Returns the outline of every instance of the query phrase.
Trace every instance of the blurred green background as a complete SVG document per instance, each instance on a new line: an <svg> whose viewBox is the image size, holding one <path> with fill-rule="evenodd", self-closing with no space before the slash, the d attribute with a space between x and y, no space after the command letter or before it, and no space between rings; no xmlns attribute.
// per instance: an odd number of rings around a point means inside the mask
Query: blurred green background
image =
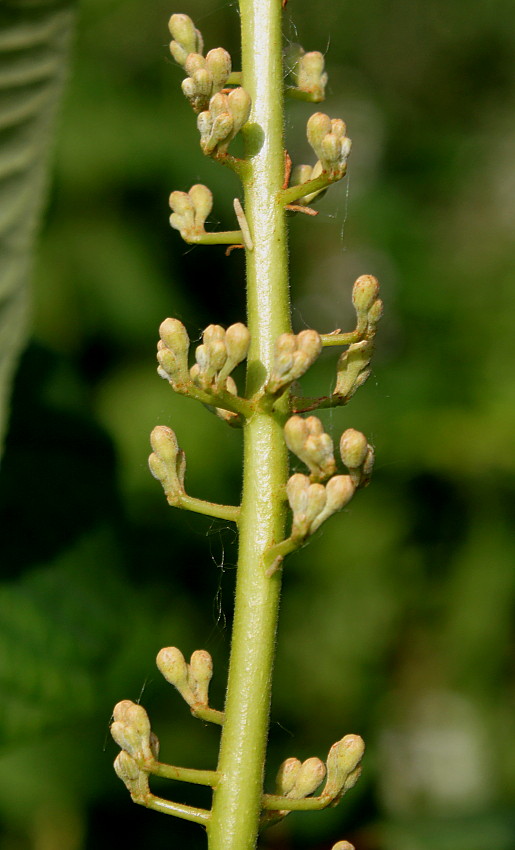
<svg viewBox="0 0 515 850"><path fill-rule="evenodd" d="M363 777L339 807L319 814L294 814L262 838L266 850L326 850L345 836L360 850L506 850L515 848L514 540L513 536L515 399L514 363L515 9L507 0L466 4L456 0L408 0L312 3L290 0L285 11L285 39L324 52L330 77L325 112L346 119L353 147L348 179L321 200L317 219L291 218L292 301L295 330L351 328L350 293L356 276L369 272L380 278L385 305L372 377L347 408L323 415L336 437L348 425L364 430L376 447L377 467L372 485L286 565L274 687L269 771L290 755L324 757L330 744L347 732L360 732L368 743ZM0 850L102 850L114 847L205 847L200 828L135 807L111 768L117 750L107 734L112 705L121 698L142 699L162 743L162 759L187 766L215 767L218 732L197 722L155 669L154 656L163 645L208 649L214 656L213 704L221 705L228 658L235 559L235 533L220 522L170 509L147 469L148 435L156 423L173 426L188 457L188 490L194 495L233 503L240 494L241 437L194 403L175 396L155 374L157 327L167 315L181 318L194 340L209 322L227 324L245 319L243 253L185 245L168 224L168 193L204 181L216 196L211 225L233 230L232 200L240 191L233 175L201 156L193 115L180 91L181 71L169 58L167 20L173 11L191 14L209 48L224 45L238 66L238 5L191 0L187 8L130 0L84 0L54 160L53 182L34 275L32 339L18 370L0 489L1 557L0 618ZM286 143L295 162L313 161L303 131L312 106L289 102ZM329 390L336 354L327 352L303 383L309 393ZM207 803L204 790L169 783L158 792L186 802Z"/></svg>

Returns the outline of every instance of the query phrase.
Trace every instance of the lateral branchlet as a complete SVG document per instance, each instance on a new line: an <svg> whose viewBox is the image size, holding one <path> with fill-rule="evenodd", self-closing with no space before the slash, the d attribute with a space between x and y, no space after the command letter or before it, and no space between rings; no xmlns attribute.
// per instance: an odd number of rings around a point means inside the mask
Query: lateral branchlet
<svg viewBox="0 0 515 850"><path fill-rule="evenodd" d="M230 142L247 122L250 114L251 104L251 98L244 89L239 87L226 94L219 92L210 99L208 109L198 115L197 124L201 137L200 142L203 153L210 156L219 156L226 153Z"/></svg>
<svg viewBox="0 0 515 850"><path fill-rule="evenodd" d="M318 160L313 167L307 164L302 164L294 168L292 172L291 181L291 186L301 186L318 177L322 174L323 170L322 163ZM302 206L308 206L316 199L320 199L326 193L326 187L305 195L297 199L296 203Z"/></svg>

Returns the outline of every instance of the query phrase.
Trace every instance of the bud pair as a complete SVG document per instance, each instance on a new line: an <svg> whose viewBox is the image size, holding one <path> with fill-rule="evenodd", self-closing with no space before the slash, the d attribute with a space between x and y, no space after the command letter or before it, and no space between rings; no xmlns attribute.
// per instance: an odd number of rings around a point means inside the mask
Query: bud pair
<svg viewBox="0 0 515 850"><path fill-rule="evenodd" d="M305 419L297 415L290 418L286 423L284 429L286 445L309 468L312 481L323 481L335 473L336 467L333 451L333 442L329 434L325 433L321 422L316 416L310 416Z"/></svg>
<svg viewBox="0 0 515 850"><path fill-rule="evenodd" d="M207 391L217 391L225 389L237 396L237 390L234 382L229 376L233 369L246 358L250 341L250 335L246 326L241 323L235 323L225 330L219 325L212 324L207 327L203 334L203 343L197 347L195 354L196 363L190 370L190 378L198 387Z"/></svg>
<svg viewBox="0 0 515 850"><path fill-rule="evenodd" d="M340 119L331 119L326 114L319 112L311 116L307 124L307 135L308 141L321 163L323 171L326 171L335 176L342 176L345 170L346 163L351 149L351 140L346 137L346 124Z"/></svg>
<svg viewBox="0 0 515 850"><path fill-rule="evenodd" d="M273 362L270 377L266 386L266 391L271 394L276 394L303 375L318 357L322 348L322 344L319 334L313 330L305 330L296 335L287 333L280 335L276 341Z"/></svg>
<svg viewBox="0 0 515 850"><path fill-rule="evenodd" d="M362 488L368 485L371 477L375 457L373 448L369 445L365 436L360 432L354 429L350 428L343 433L340 440L340 452L343 464L349 469L351 481L356 488Z"/></svg>
<svg viewBox="0 0 515 850"><path fill-rule="evenodd" d="M192 708L207 707L209 702L208 695L209 686L213 673L212 657L206 650L196 650L191 657L188 665L181 651L175 647L168 647L160 650L156 659L157 667L167 681L177 689L187 704Z"/></svg>
<svg viewBox="0 0 515 850"><path fill-rule="evenodd" d="M203 48L203 41L202 36L199 30L195 28L193 21L186 14L173 14L170 19L168 26L173 39L170 45L170 52L177 63L184 66L189 54L193 53L198 54L202 54Z"/></svg>
<svg viewBox="0 0 515 850"><path fill-rule="evenodd" d="M323 762L315 756L302 762L296 758L291 757L282 763L276 776L276 794L294 799L301 799L307 797L315 791L326 776L326 768Z"/></svg>
<svg viewBox="0 0 515 850"><path fill-rule="evenodd" d="M326 761L327 771L327 780L322 795L329 797L333 803L338 802L342 795L356 784L361 771L360 763L364 753L365 746L362 738L358 735L351 734L346 736L331 747Z"/></svg>
<svg viewBox="0 0 515 850"><path fill-rule="evenodd" d="M124 783L134 802L143 802L148 796L150 792L147 772L141 769L136 762L125 750L121 750L114 762L114 769L117 775Z"/></svg>
<svg viewBox="0 0 515 850"><path fill-rule="evenodd" d="M201 148L206 155L226 153L229 144L249 118L251 106L251 98L244 89L240 87L234 89L227 95L219 92L210 99L208 110L200 112L197 120L197 124L201 137Z"/></svg>
<svg viewBox="0 0 515 850"><path fill-rule="evenodd" d="M375 332L375 328L382 314L382 301L378 298L379 284L376 278L371 275L362 275L355 282L353 286L352 297L352 301L356 312L357 320L357 325L356 330L360 333L365 333L368 329L372 336Z"/></svg>
<svg viewBox="0 0 515 850"><path fill-rule="evenodd" d="M311 483L307 476L297 473L289 478L286 488L287 496L293 515L291 537L295 540L302 540L314 533L327 518L344 507L351 499L355 491L355 487L351 480L350 476L341 475L333 476L326 485L319 483Z"/></svg>
<svg viewBox="0 0 515 850"><path fill-rule="evenodd" d="M185 453L179 448L176 436L173 430L165 426L157 426L152 431L150 440L153 451L148 460L150 470L153 477L160 481L162 485L169 504L175 506L179 505L184 494L184 478L186 466Z"/></svg>
<svg viewBox="0 0 515 850"><path fill-rule="evenodd" d="M169 198L169 204L172 211L170 218L170 223L173 228L179 231L185 241L193 241L194 236L200 236L205 233L204 224L212 209L213 203L213 197L209 188L202 184L195 184L187 193L178 191L172 192Z"/></svg>
<svg viewBox="0 0 515 850"><path fill-rule="evenodd" d="M182 91L190 102L195 112L199 113L208 108L209 102L212 96L223 89L231 73L231 56L224 48L217 48L208 52L205 58L199 53L189 53L183 65L188 76L182 83Z"/></svg>
<svg viewBox="0 0 515 850"><path fill-rule="evenodd" d="M163 378L169 381L175 390L188 384L190 380L188 367L189 337L183 324L178 319L168 318L162 322L159 329L160 337L157 348L158 374Z"/></svg>
<svg viewBox="0 0 515 850"><path fill-rule="evenodd" d="M146 711L142 706L129 700L123 700L116 705L113 711L113 722L110 728L111 734L116 743L131 757L145 761L152 761L158 744L157 740L151 731L150 722Z"/></svg>

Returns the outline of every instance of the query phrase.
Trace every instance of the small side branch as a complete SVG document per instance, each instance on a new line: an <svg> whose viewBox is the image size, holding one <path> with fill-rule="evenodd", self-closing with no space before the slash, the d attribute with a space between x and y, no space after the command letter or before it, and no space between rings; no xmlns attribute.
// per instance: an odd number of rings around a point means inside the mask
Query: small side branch
<svg viewBox="0 0 515 850"><path fill-rule="evenodd" d="M346 172L346 166L340 171L331 172L325 171L317 177L304 183L300 184L281 190L278 194L278 199L284 206L293 204L301 198L308 196L313 193L324 189L343 178Z"/></svg>
<svg viewBox="0 0 515 850"><path fill-rule="evenodd" d="M212 787L216 787L219 780L219 775L217 771L203 770L194 769L179 767L155 761L150 763L144 762L139 762L139 766L147 772L160 777L195 784Z"/></svg>
<svg viewBox="0 0 515 850"><path fill-rule="evenodd" d="M218 232L204 232L200 234L182 234L184 241L189 244L212 245L233 245L242 243L243 240L242 231L222 231Z"/></svg>
<svg viewBox="0 0 515 850"><path fill-rule="evenodd" d="M178 502L173 501L175 506L201 514L237 523L239 518L240 510L239 506L224 505L203 500L184 494L178 497Z"/></svg>
<svg viewBox="0 0 515 850"><path fill-rule="evenodd" d="M297 550L301 546L303 541L289 537L279 543L272 546L266 551L263 558L265 569L265 575L270 578L275 572L281 568L284 558L289 554Z"/></svg>
<svg viewBox="0 0 515 850"><path fill-rule="evenodd" d="M283 796L266 794L263 798L262 806L264 810L273 811L300 811L319 810L325 808L330 805L334 798L328 795L322 794L316 797L310 797L299 799L294 799Z"/></svg>
<svg viewBox="0 0 515 850"><path fill-rule="evenodd" d="M162 813L178 817L183 819L201 824L207 825L210 819L211 813L207 810L173 802L158 797L152 794L140 799L133 798L134 802L138 803L146 807Z"/></svg>
<svg viewBox="0 0 515 850"><path fill-rule="evenodd" d="M210 707L202 706L197 707L193 706L191 710L192 715L197 718L207 722L222 726L224 722L224 712Z"/></svg>

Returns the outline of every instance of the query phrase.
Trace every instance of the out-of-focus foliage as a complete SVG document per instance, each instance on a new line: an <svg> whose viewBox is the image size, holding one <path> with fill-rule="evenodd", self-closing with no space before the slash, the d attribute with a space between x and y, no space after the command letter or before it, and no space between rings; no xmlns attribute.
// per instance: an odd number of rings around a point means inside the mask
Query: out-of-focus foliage
<svg viewBox="0 0 515 850"><path fill-rule="evenodd" d="M379 276L386 305L372 377L347 408L325 413L323 422L337 437L348 425L364 431L376 446L377 469L371 486L286 565L274 690L269 770L288 756L324 756L331 742L348 732L362 733L369 744L363 777L339 808L318 814L294 814L262 838L266 848L327 848L344 834L361 850L511 850L515 844L515 739L513 667L514 547L513 537L515 394L510 365L514 354L515 267L513 246L514 190L515 11L507 1L466 5L455 0L331 3L321 6L290 0L285 11L285 36L308 50L327 49L327 113L345 118L353 145L348 180L319 202L319 218L291 217L294 328L350 329L352 280L364 272ZM133 806L110 767L116 750L105 734L114 701L142 696L169 762L214 768L218 732L194 721L154 668L154 656L162 645L209 649L215 658L214 705L222 701L228 653L235 555L233 532L220 523L169 509L146 467L149 433L156 424L172 425L187 456L190 493L227 502L238 500L242 438L199 406L173 394L155 374L154 348L159 322L169 314L183 320L193 338L210 322L227 324L244 319L243 257L219 248L187 247L167 225L169 191L205 182L215 194L213 223L232 230L236 179L200 154L193 115L180 91L181 72L168 56L166 21L173 11L190 13L210 47L226 46L238 66L236 6L214 7L196 0L186 9L135 1L85 0L55 163L55 182L37 265L32 345L19 370L0 492L2 586L0 590L0 738L0 849L104 850L116 835L120 847L205 846L200 829ZM303 126L313 107L293 101L288 106L287 144L294 161L311 161ZM328 352L304 382L307 393L325 392L332 379L335 355ZM169 784L158 791L184 801L204 800L202 790Z"/></svg>

